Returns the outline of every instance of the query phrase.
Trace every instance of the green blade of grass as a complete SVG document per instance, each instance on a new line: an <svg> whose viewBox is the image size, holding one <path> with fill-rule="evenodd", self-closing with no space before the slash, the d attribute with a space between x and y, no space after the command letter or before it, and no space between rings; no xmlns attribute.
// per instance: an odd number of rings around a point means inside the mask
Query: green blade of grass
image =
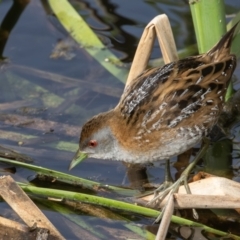
<svg viewBox="0 0 240 240"><path fill-rule="evenodd" d="M127 75L128 74L128 70L118 67L117 64L120 64L120 60L108 49L105 47L96 35L86 23L84 20L69 3L68 1L64 0L49 0L49 3L53 11L57 17L60 22L76 42L78 43L94 58L108 71L118 79L124 83Z"/></svg>
<svg viewBox="0 0 240 240"><path fill-rule="evenodd" d="M30 164L20 162L3 158L0 158L0 162L3 162L11 164L28 169L34 171L40 175L42 175L53 178L60 182L71 184L75 186L80 186L85 188L90 189L95 191L97 188L101 188L110 190L122 195L131 196L135 195L140 192L139 191L128 189L120 188L108 185L104 185L100 183L81 178L64 173L45 168Z"/></svg>
<svg viewBox="0 0 240 240"><path fill-rule="evenodd" d="M110 208L118 209L118 210L130 212L140 214L147 217L157 218L160 213L159 211L140 206L135 205L133 204L115 200L91 195L73 192L53 189L42 188L26 185L27 184L18 183L23 190L28 193L32 194L36 194L42 196L62 199L66 199L70 200L77 201L94 204ZM240 240L240 237L235 235L224 232L193 221L181 218L173 215L170 220L174 223L184 225L191 227L197 227L210 233L213 233L222 236L226 236L230 238Z"/></svg>
<svg viewBox="0 0 240 240"><path fill-rule="evenodd" d="M158 211L128 203L107 198L80 193L62 190L37 187L26 184L20 183L18 183L23 190L28 193L46 197L50 197L54 198L71 200L94 204L110 208L113 208L125 211L129 211L133 213L137 213L147 217L151 217L155 218L156 217L161 213Z"/></svg>

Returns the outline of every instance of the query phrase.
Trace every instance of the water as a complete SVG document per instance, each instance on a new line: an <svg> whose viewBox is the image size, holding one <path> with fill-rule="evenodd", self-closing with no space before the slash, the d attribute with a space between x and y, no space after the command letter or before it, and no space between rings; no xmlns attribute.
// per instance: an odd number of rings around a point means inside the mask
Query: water
<svg viewBox="0 0 240 240"><path fill-rule="evenodd" d="M50 15L50 11L46 1L39 1L33 0L26 7L20 16L10 34L2 54L11 63L2 65L0 79L0 87L1 91L0 102L1 113L0 118L0 144L11 149L27 155L34 159L34 163L41 166L68 173L68 166L77 146L81 125L90 117L100 112L108 110L117 104L124 85L107 72L82 49L72 42L66 31L62 28L56 19ZM126 1L92 1L71 1L78 11L99 36L106 46L121 59L127 69L132 61L139 40L144 28L151 19L159 14L165 13L169 16L178 50L195 42L192 23L188 4L183 1L142 1L138 0ZM128 179L125 181L126 168L122 163L116 162L90 159L84 162L79 166L72 170L71 174L113 185L129 185ZM43 210L57 228L62 229L62 233L68 239L73 238L71 231L58 219L60 214L47 210ZM147 172L149 176L150 182L162 182L164 168L161 164L157 166L149 166ZM31 181L34 177L34 172L18 168L16 174L12 175L16 180L24 180ZM61 41L67 45L68 50L64 56L51 58L54 48ZM0 4L0 23L4 19L13 2L4 0ZM43 77L47 73L53 73L79 80L79 84L70 84L67 79L59 83L59 77ZM100 233L104 227L112 227L106 221L85 215L83 219L102 226ZM235 1L227 1L227 13L231 14L240 8L240 3ZM158 58L160 54L157 42L153 48L152 59ZM101 84L102 88L93 90L88 83ZM139 218L135 222L150 224L149 219ZM116 229L124 227L117 220L114 224ZM113 90L109 92L103 91L106 86ZM64 147L54 148L62 142ZM5 209L6 205L2 203L1 208ZM239 75L239 66L235 73ZM66 147L66 143L71 143L70 147Z"/></svg>

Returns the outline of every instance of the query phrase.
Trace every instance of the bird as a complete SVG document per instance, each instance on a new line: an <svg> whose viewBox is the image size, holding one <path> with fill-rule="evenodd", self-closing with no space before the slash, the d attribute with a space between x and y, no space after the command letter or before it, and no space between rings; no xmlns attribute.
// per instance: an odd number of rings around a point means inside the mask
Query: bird
<svg viewBox="0 0 240 240"><path fill-rule="evenodd" d="M232 41L237 24L236 24L223 36L219 42L206 53L189 57L169 63L163 66L147 69L127 85L116 107L106 112L101 113L93 117L83 125L79 142L79 148L69 166L69 170L86 158L91 158L115 160L142 164L150 163L161 160L166 160L172 157L180 154L193 147L206 137L217 122L223 108L225 94L231 78L236 66L236 56L230 53L230 49Z"/></svg>

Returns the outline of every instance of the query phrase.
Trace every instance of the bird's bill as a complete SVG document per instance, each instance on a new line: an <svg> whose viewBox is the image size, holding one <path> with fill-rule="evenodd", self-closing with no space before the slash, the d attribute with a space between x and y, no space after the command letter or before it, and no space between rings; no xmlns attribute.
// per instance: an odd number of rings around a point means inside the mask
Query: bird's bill
<svg viewBox="0 0 240 240"><path fill-rule="evenodd" d="M76 153L69 166L69 170L71 170L73 168L82 161L88 157L88 154L84 152L81 152L79 149Z"/></svg>

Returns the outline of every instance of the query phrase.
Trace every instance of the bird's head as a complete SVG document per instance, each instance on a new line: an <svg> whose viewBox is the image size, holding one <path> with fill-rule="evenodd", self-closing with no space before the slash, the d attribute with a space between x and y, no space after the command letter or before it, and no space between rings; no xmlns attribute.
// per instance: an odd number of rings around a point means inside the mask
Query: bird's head
<svg viewBox="0 0 240 240"><path fill-rule="evenodd" d="M112 132L110 125L110 120L112 115L111 111L109 111L95 116L87 122L85 123L83 127L80 135L79 148L70 164L69 169L70 170L82 161L87 158L91 158L108 159L114 158L116 140Z"/></svg>

